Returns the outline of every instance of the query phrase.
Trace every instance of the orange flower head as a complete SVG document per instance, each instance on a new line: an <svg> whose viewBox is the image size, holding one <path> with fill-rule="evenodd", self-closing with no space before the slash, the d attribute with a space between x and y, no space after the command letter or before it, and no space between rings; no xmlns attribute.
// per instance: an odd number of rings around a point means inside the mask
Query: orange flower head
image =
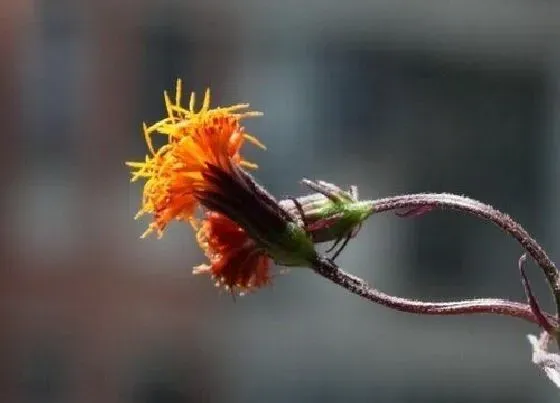
<svg viewBox="0 0 560 403"><path fill-rule="evenodd" d="M269 284L271 280L270 269L271 259L263 249L259 248L257 244L239 225L222 214L215 212L207 212L206 218L202 223L197 233L197 238L211 264L196 266L193 272L197 274L203 273L210 274L216 282L216 286L220 286L232 292L238 291L242 294L252 290Z"/></svg>
<svg viewBox="0 0 560 403"><path fill-rule="evenodd" d="M154 230L161 236L168 223L174 219L193 222L196 208L199 204L194 192L213 189L204 176L210 164L216 166L227 172L237 165L256 169L256 165L245 160L240 154L240 149L246 140L262 148L265 148L256 138L246 133L240 123L242 118L261 115L261 112L247 111L249 104L239 104L227 107L210 108L210 91L206 91L202 106L199 111L195 111L195 94L191 94L188 110L181 105L181 81L177 80L175 99L173 103L165 92L164 95L167 117L149 127L144 124L144 134L149 153L143 162L130 162L126 164L133 169L132 182L145 177L142 206L136 217L146 213L153 214L154 219L142 236L144 237ZM151 138L159 134L165 136L166 143L157 150Z"/></svg>
<svg viewBox="0 0 560 403"><path fill-rule="evenodd" d="M196 198L207 210L206 218L198 229L197 239L210 261L210 265L203 265L195 268L194 273L209 273L215 280L217 285L242 293L267 285L270 281L269 267L272 260L282 265L291 266L308 265L316 255L311 239L290 214L263 188L256 183L248 173L233 164L228 170L210 163L203 175L208 186L204 189L195 191Z"/></svg>
<svg viewBox="0 0 560 403"><path fill-rule="evenodd" d="M210 109L209 91L205 96L202 107L198 112L194 110L194 94L191 98L188 109L181 107L181 82L178 80L175 101L171 102L165 93L165 102L168 116L151 127L143 127L149 154L143 162L127 162L133 169L132 181L145 177L142 207L137 216L147 213L152 214L154 219L143 236L155 230L160 237L168 223L175 219L191 222L197 231L197 240L209 259L209 264L196 267L194 273L208 273L214 278L217 284L242 293L270 283L270 260L285 266L310 266L316 256L312 240L292 215L288 212L241 167L256 167L242 158L240 148L246 140L263 147L255 138L245 133L240 124L242 118L259 114L255 112L239 112L249 106L245 104L224 108ZM155 148L151 137L156 134L165 135L166 143L158 149ZM206 218L200 223L195 220L195 211L199 205L206 209Z"/></svg>

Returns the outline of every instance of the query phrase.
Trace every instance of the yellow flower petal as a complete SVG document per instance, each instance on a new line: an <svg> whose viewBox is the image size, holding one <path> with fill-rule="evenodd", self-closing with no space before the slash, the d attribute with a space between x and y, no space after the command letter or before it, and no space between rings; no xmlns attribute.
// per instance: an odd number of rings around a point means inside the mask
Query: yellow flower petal
<svg viewBox="0 0 560 403"><path fill-rule="evenodd" d="M263 113L247 110L250 105L245 103L225 107L210 109L211 95L210 89L206 89L200 110L196 111L195 94L191 93L188 108L182 107L182 81L177 79L173 102L169 97L168 92L164 90L164 103L167 116L148 126L145 122L142 127L144 137L149 154L144 161L134 161L126 162L132 173L131 182L145 178L142 200L142 206L136 218L144 214L152 214L154 220L142 236L142 238L155 231L160 238L166 225L173 219L191 221L195 219L193 215L198 204L195 195L194 189L202 189L205 185L203 173L209 163L227 167L237 164L250 168L257 168L256 164L246 161L240 156L240 150L245 140L264 150L264 145L253 136L246 133L240 123L242 118L259 116ZM153 141L154 134L166 136L167 141L158 148Z"/></svg>

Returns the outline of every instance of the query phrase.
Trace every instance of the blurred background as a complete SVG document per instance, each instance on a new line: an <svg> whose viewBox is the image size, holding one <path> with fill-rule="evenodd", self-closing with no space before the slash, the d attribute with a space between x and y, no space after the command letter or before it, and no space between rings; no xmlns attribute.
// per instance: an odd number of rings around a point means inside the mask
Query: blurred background
<svg viewBox="0 0 560 403"><path fill-rule="evenodd" d="M305 193L299 181L303 176L326 180L342 186L358 185L363 199L419 191L464 193L509 212L540 240L554 258L560 256L560 186L560 3L546 0L424 0L269 1L185 0L4 0L0 2L0 99L4 143L0 150L1 209L0 244L0 396L2 402L48 403L313 402L556 402L558 390L532 365L526 335L538 329L518 320L500 317L423 318L388 310L360 299L302 268L277 278L273 287L236 300L216 290L207 276L192 276L191 268L205 261L187 225L173 224L162 240L139 238L149 220L132 220L141 200L141 184L131 185L124 160L142 160L146 152L140 124L158 121L164 113L162 90L173 90L177 76L183 78L185 91L213 88L213 106L247 101L265 116L245 123L269 148L246 151L260 166L256 178L279 197ZM416 298L439 300L488 296L524 300L517 272L518 245L491 225L449 212L436 212L417 219L400 219L391 215L373 216L343 254L339 264L389 293ZM533 264L529 273L545 307L552 309L545 281Z"/></svg>

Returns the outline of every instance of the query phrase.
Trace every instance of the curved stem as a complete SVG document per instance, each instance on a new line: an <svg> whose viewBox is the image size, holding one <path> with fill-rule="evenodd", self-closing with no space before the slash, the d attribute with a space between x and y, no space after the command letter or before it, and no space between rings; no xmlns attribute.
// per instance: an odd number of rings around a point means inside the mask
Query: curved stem
<svg viewBox="0 0 560 403"><path fill-rule="evenodd" d="M421 193L384 198L372 201L373 213L407 209L413 210L425 208L432 209L451 209L467 213L492 222L504 231L516 239L520 244L542 269L545 275L554 295L557 312L560 315L560 275L555 265L537 241L531 237L525 229L508 215L484 203L462 196L444 193Z"/></svg>
<svg viewBox="0 0 560 403"><path fill-rule="evenodd" d="M313 263L312 267L315 272L353 293L373 302L399 311L416 314L433 315L451 315L474 314L480 313L505 315L520 318L537 325L541 324L529 305L502 299L490 298L475 299L452 302L425 302L388 295L370 286L362 279L347 273L330 260L317 256ZM549 314L544 314L547 319L557 327L559 323L554 316Z"/></svg>

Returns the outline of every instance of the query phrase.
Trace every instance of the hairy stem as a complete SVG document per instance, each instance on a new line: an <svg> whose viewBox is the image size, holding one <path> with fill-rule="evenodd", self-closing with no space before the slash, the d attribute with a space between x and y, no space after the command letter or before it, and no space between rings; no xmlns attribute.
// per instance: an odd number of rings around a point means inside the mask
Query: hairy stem
<svg viewBox="0 0 560 403"><path fill-rule="evenodd" d="M555 265L537 241L518 223L508 215L484 203L462 196L444 193L420 193L384 198L372 201L374 213L406 209L413 210L428 208L427 212L432 209L448 209L460 211L492 222L504 231L516 239L524 249L542 269L553 293L558 314L560 314L560 275Z"/></svg>
<svg viewBox="0 0 560 403"><path fill-rule="evenodd" d="M539 320L529 305L502 299L490 298L473 299L453 302L425 302L388 295L370 286L362 279L347 273L330 260L318 256L313 263L313 271L353 293L375 303L403 312L428 315L451 315L474 314L496 314L516 317L537 325L541 325ZM548 320L556 326L558 322L554 316L549 314L544 314Z"/></svg>

